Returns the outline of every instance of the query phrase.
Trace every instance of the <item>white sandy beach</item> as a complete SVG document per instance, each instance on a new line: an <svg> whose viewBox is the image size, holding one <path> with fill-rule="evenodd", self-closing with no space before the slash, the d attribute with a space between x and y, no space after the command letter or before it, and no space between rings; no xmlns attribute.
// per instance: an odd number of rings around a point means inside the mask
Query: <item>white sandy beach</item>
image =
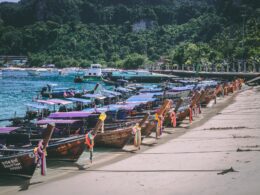
<svg viewBox="0 0 260 195"><path fill-rule="evenodd" d="M225 108L203 124L174 139L170 139L166 143L158 145L137 153L114 163L108 163L105 166L93 167L75 175L61 179L36 185L31 185L28 190L17 193L19 194L39 194L61 194L65 195L78 194L140 194L185 194L189 195L193 194L200 195L223 194L234 195L245 194L256 195L260 194L260 188L259 184L260 176L260 103L260 90L256 88L244 91L237 94L234 102ZM225 174L217 174L232 167L236 172L228 172ZM243 152L237 152L238 147ZM207 115L208 110L202 115ZM174 131L181 131L179 128ZM11 194L16 194L13 190Z"/></svg>

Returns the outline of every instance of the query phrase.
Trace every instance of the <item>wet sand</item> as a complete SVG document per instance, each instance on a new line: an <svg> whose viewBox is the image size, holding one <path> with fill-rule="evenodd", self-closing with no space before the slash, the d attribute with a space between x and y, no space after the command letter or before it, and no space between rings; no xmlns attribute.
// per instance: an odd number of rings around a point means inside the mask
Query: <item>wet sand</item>
<svg viewBox="0 0 260 195"><path fill-rule="evenodd" d="M239 93L234 94L224 98L219 98L216 105L210 103L210 108L203 109L201 115L195 116L195 120L190 127L188 121L184 121L181 128L167 128L161 139L155 140L154 138L144 139L145 144L140 151L133 152L133 147L128 145L124 149L132 152L126 152L121 150L105 151L96 151L94 162L90 167L88 160L88 155L86 152L79 161L80 164L87 164L88 169L79 171L76 166L70 163L49 165L48 170L48 175L40 178L38 170L31 180L28 190L20 192L18 194L54 194L59 193L64 194L124 194L192 194L260 194L259 182L260 176L260 156L258 155L260 151L260 93L259 89L249 89ZM16 185L6 184L0 187L0 194L16 194L21 188L22 184ZM228 171L232 166L233 172Z"/></svg>

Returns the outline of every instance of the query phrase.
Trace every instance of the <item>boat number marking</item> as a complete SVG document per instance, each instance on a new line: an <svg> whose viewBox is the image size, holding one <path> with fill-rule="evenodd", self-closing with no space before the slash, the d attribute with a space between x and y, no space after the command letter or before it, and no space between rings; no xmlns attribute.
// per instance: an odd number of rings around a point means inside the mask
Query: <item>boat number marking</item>
<svg viewBox="0 0 260 195"><path fill-rule="evenodd" d="M17 158L13 158L15 159L8 160L1 162L4 168L9 169L12 171L13 170L18 170L22 169L21 163L19 162Z"/></svg>

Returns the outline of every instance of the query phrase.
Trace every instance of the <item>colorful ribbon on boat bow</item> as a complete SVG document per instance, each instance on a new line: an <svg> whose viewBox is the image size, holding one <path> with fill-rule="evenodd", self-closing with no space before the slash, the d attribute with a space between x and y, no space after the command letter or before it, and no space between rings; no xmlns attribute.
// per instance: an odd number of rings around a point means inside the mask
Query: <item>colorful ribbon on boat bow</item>
<svg viewBox="0 0 260 195"><path fill-rule="evenodd" d="M201 107L200 103L196 105L196 106L197 112L196 110L197 114L201 114Z"/></svg>
<svg viewBox="0 0 260 195"><path fill-rule="evenodd" d="M101 133L104 133L104 122L107 116L105 113L101 113L99 117L99 119L101 122L102 123L101 128Z"/></svg>
<svg viewBox="0 0 260 195"><path fill-rule="evenodd" d="M101 113L99 117L99 120L104 121L105 121L106 117L107 117L105 113Z"/></svg>
<svg viewBox="0 0 260 195"><path fill-rule="evenodd" d="M193 119L192 112L193 112L191 107L190 109L189 107L189 121L191 124Z"/></svg>
<svg viewBox="0 0 260 195"><path fill-rule="evenodd" d="M140 150L141 140L141 126L140 128L139 124L137 124L132 128L132 132L134 135L134 146L139 148Z"/></svg>
<svg viewBox="0 0 260 195"><path fill-rule="evenodd" d="M92 164L93 153L94 145L94 140L95 136L91 134L93 133L90 132L86 134L85 139L85 144L86 144L88 149L90 153L90 160Z"/></svg>
<svg viewBox="0 0 260 195"><path fill-rule="evenodd" d="M157 121L156 136L157 137L158 137L162 135L163 125L164 118L161 114L160 117L156 112L155 117L156 122Z"/></svg>
<svg viewBox="0 0 260 195"><path fill-rule="evenodd" d="M89 132L88 134L87 132L85 139L85 143L90 150L92 150L94 146L94 138L95 136L91 134L91 132Z"/></svg>
<svg viewBox="0 0 260 195"><path fill-rule="evenodd" d="M176 122L176 113L174 111L170 113L170 117L172 126L175 127L176 127L177 123Z"/></svg>
<svg viewBox="0 0 260 195"><path fill-rule="evenodd" d="M40 140L38 144L38 147L35 147L34 150L35 159L35 163L40 165L41 171L41 175L45 176L47 173L46 158L47 154L46 150L43 145L43 140Z"/></svg>
<svg viewBox="0 0 260 195"><path fill-rule="evenodd" d="M224 95L228 95L228 87L226 85L224 88Z"/></svg>

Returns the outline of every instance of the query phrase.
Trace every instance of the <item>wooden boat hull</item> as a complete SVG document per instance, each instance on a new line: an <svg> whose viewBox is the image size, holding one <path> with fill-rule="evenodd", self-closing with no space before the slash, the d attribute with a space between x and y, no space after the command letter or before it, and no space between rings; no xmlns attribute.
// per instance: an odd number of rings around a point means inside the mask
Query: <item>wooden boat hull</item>
<svg viewBox="0 0 260 195"><path fill-rule="evenodd" d="M123 148L132 135L132 127L128 127L130 128L120 129L116 130L106 131L103 133L98 133L95 138L95 147L106 147L119 148Z"/></svg>
<svg viewBox="0 0 260 195"><path fill-rule="evenodd" d="M151 133L156 131L156 122L154 121L150 121L147 123L143 126L142 125L141 131L141 135L145 137L147 137L151 135Z"/></svg>
<svg viewBox="0 0 260 195"><path fill-rule="evenodd" d="M5 153L16 152L12 155L4 155L1 157L0 158L0 177L5 176L19 176L29 178L31 178L34 173L35 169L36 169L35 156L33 152L33 150L23 151L21 150L19 153L17 150L1 149L0 151L1 153Z"/></svg>
<svg viewBox="0 0 260 195"><path fill-rule="evenodd" d="M91 82L95 82L103 80L102 79L102 77L100 76L85 76L87 77L83 76L85 77L80 78L82 77L75 77L74 80L75 83L80 83Z"/></svg>
<svg viewBox="0 0 260 195"><path fill-rule="evenodd" d="M102 80L105 84L112 85L117 85L117 82L115 81L110 80L102 78Z"/></svg>
<svg viewBox="0 0 260 195"><path fill-rule="evenodd" d="M47 155L48 160L53 160L72 161L77 161L85 149L86 148L85 143L85 135L78 135L80 136L75 136L62 139L61 140L56 142L50 143L47 149Z"/></svg>
<svg viewBox="0 0 260 195"><path fill-rule="evenodd" d="M201 103L202 106L207 106L212 99L214 99L214 94L212 95L206 96L202 102Z"/></svg>
<svg viewBox="0 0 260 195"><path fill-rule="evenodd" d="M177 122L181 122L182 121L188 116L189 116L190 113L189 108L185 110L177 113L177 117L176 118Z"/></svg>

